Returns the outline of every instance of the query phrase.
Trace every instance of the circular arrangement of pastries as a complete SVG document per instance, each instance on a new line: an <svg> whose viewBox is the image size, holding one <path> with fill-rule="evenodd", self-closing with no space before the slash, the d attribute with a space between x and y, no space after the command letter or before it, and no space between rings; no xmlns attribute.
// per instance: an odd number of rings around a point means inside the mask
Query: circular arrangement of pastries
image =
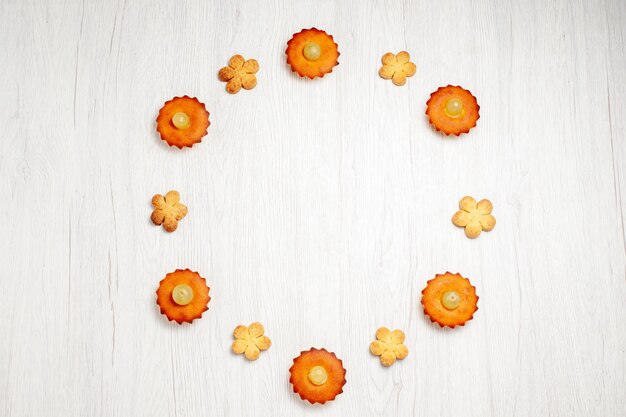
<svg viewBox="0 0 626 417"><path fill-rule="evenodd" d="M290 369L290 382L293 386L294 392L298 394L302 400L308 401L311 403L324 403L334 400L336 396L342 393L346 381L345 377L346 373L341 360L337 358L335 354L324 349L311 348L310 350L301 352L300 356L294 359L293 364Z"/></svg>
<svg viewBox="0 0 626 417"><path fill-rule="evenodd" d="M157 303L160 307L160 312L166 316L170 321L175 321L179 324L185 322L190 323L195 319L200 318L204 312L208 310L208 304L210 300L209 292L210 288L206 284L206 279L203 278L196 272L186 269L168 273L164 279L160 281L160 285L156 292L157 296Z"/></svg>
<svg viewBox="0 0 626 417"><path fill-rule="evenodd" d="M475 126L479 116L479 106L476 99L469 91L457 86L448 85L440 88L431 94L430 98L427 102L427 108L426 112L430 123L434 126L436 130L440 131L446 135L459 135L463 133L467 133Z"/></svg>
<svg viewBox="0 0 626 417"><path fill-rule="evenodd" d="M340 54L332 36L321 30L314 28L309 28L295 34L288 42L288 46L286 50L287 59L287 63L291 66L292 70L302 77L307 77L311 79L318 77L322 77L326 74L332 72L333 68L339 64L337 60Z"/></svg>
<svg viewBox="0 0 626 417"><path fill-rule="evenodd" d="M195 143L199 143L206 134L210 124L209 117L209 113L206 109L205 105L196 98L192 98L188 96L175 97L165 103L160 110L156 120L157 124L157 129L162 140L166 141L171 146L175 146L181 149L184 147L192 147Z"/></svg>
<svg viewBox="0 0 626 417"><path fill-rule="evenodd" d="M462 326L468 321L472 319L474 314L478 308L477 305L478 297L475 290L468 279L463 277L459 273L454 274L447 272L444 274L438 274L432 279L427 282L427 285L422 292L422 304L424 308L424 313L430 317L431 321L437 323L442 327L446 326L452 328L458 325Z"/></svg>

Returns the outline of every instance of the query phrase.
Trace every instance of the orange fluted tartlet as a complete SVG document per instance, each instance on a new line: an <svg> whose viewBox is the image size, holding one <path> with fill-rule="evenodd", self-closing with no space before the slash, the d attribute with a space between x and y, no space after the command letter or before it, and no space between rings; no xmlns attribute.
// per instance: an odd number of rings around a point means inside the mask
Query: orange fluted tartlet
<svg viewBox="0 0 626 417"><path fill-rule="evenodd" d="M184 147L191 147L195 144L201 142L202 138L206 135L210 124L209 117L209 113L206 109L205 105L196 99L188 96L175 97L165 103L159 112L157 119L157 129L162 140L166 141L171 146L175 146L181 149Z"/></svg>
<svg viewBox="0 0 626 417"><path fill-rule="evenodd" d="M302 77L307 77L311 79L318 77L322 77L326 74L332 72L333 68L339 64L337 60L340 54L332 36L321 30L314 28L309 29L304 29L300 32L295 34L288 42L288 46L286 50L287 59L287 63L291 66L292 70Z"/></svg>
<svg viewBox="0 0 626 417"><path fill-rule="evenodd" d="M342 361L333 353L322 349L311 348L310 350L301 352L300 356L294 359L293 364L290 369L290 382L293 386L294 392L298 394L302 400L322 404L334 400L336 396L342 393L346 381L345 377L346 371L343 367Z"/></svg>
<svg viewBox="0 0 626 417"><path fill-rule="evenodd" d="M463 133L467 133L475 126L479 116L479 106L476 99L469 91L457 86L448 86L440 88L431 94L430 98L427 102L427 108L426 112L430 123L434 126L437 131L440 131L446 135L459 135Z"/></svg>
<svg viewBox="0 0 626 417"><path fill-rule="evenodd" d="M468 279L463 277L459 273L454 274L447 272L444 274L437 274L434 279L429 280L426 286L422 292L422 304L424 308L424 313L430 317L431 321L437 323L442 327L446 326L453 328L458 325L461 326L473 318L473 314L478 310L477 303L479 298L476 294L475 287L473 287Z"/></svg>
<svg viewBox="0 0 626 417"><path fill-rule="evenodd" d="M161 280L157 292L157 303L160 307L160 312L166 316L170 321L175 321L179 324L185 322L190 323L195 319L200 318L204 312L208 310L208 304L210 300L209 292L210 288L206 284L206 280L197 273L188 269L183 270L177 270L167 274L165 278Z"/></svg>

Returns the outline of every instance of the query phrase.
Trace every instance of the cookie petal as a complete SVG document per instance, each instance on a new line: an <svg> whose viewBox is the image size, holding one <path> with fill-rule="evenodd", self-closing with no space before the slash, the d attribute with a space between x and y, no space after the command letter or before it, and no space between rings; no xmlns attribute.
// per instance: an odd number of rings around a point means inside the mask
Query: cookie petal
<svg viewBox="0 0 626 417"><path fill-rule="evenodd" d="M401 344L404 342L405 338L405 334L400 330L394 330L391 334L391 335L390 339L392 343L397 344Z"/></svg>
<svg viewBox="0 0 626 417"><path fill-rule="evenodd" d="M382 60L382 64L384 65L388 65L395 64L396 62L396 56L392 53L387 53L383 55Z"/></svg>
<svg viewBox="0 0 626 417"><path fill-rule="evenodd" d="M163 195L157 194L158 195L154 195L152 199L152 205L155 207L159 208L164 206L165 204L165 198Z"/></svg>
<svg viewBox="0 0 626 417"><path fill-rule="evenodd" d="M396 58L397 62L402 64L407 63L410 61L410 57L409 53L405 51L400 51L396 56Z"/></svg>
<svg viewBox="0 0 626 417"><path fill-rule="evenodd" d="M403 63L402 68L405 73L407 77L411 77L411 76L415 75L416 71L416 66L415 64L411 62L408 62L404 64Z"/></svg>
<svg viewBox="0 0 626 417"><path fill-rule="evenodd" d="M254 344L250 343L245 350L244 354L245 354L246 358L250 360L257 360L260 355L260 349Z"/></svg>
<svg viewBox="0 0 626 417"><path fill-rule="evenodd" d="M484 200L480 200L477 204L477 210L482 214L491 214L493 207L492 203L488 200L486 199L482 199Z"/></svg>
<svg viewBox="0 0 626 417"><path fill-rule="evenodd" d="M381 363L385 366L391 366L396 360L396 356L393 351L385 351L380 357Z"/></svg>
<svg viewBox="0 0 626 417"><path fill-rule="evenodd" d="M178 203L180 200L180 196L178 192L174 190L173 190L166 192L165 199L166 203L169 205L173 203Z"/></svg>
<svg viewBox="0 0 626 417"><path fill-rule="evenodd" d="M377 330L376 335L376 339L383 342L388 342L390 339L391 333L389 329L385 327L382 327Z"/></svg>
<svg viewBox="0 0 626 417"><path fill-rule="evenodd" d="M175 215L175 219L179 220L185 217L188 211L188 210L186 206L182 204L175 204L177 205L173 208L173 212Z"/></svg>
<svg viewBox="0 0 626 417"><path fill-rule="evenodd" d="M385 352L386 348L385 347L385 343L382 342L378 340L374 341L370 344L370 349L371 353L377 356L381 355Z"/></svg>
<svg viewBox="0 0 626 417"><path fill-rule="evenodd" d="M480 223L484 231L490 231L495 227L496 221L495 217L492 217L494 216L487 214L489 215L485 215L480 218Z"/></svg>
<svg viewBox="0 0 626 417"><path fill-rule="evenodd" d="M264 328L262 324L258 322L255 322L250 325L248 329L249 332L251 337L256 338L262 336L264 333Z"/></svg>
<svg viewBox="0 0 626 417"><path fill-rule="evenodd" d="M245 63L245 59L241 55L237 54L237 55L232 56L229 61L229 66L233 68L233 69L237 69L241 68L244 64Z"/></svg>
<svg viewBox="0 0 626 417"><path fill-rule="evenodd" d="M242 74L241 77L242 83L242 87L247 90L251 90L253 88L257 85L257 79L255 75L253 74Z"/></svg>
<svg viewBox="0 0 626 417"><path fill-rule="evenodd" d="M255 344L259 349L263 351L268 350L271 346L271 341L268 337L263 335L259 337L255 340Z"/></svg>
<svg viewBox="0 0 626 417"><path fill-rule="evenodd" d="M395 71L394 67L390 65L385 65L380 68L379 72L379 76L384 79L388 79L386 80L392 79L393 75L394 75Z"/></svg>
<svg viewBox="0 0 626 417"><path fill-rule="evenodd" d="M247 348L248 344L245 340L238 339L233 342L231 347L233 352L237 354L241 354L245 352Z"/></svg>
<svg viewBox="0 0 626 417"><path fill-rule="evenodd" d="M237 339L246 339L249 335L248 326L239 325L234 329L233 334L233 336Z"/></svg>
<svg viewBox="0 0 626 417"><path fill-rule="evenodd" d="M466 225L465 229L465 233L467 237L472 239L478 237L482 231L482 227L479 221L471 221L470 223Z"/></svg>
<svg viewBox="0 0 626 417"><path fill-rule="evenodd" d="M407 346L403 344L399 344L394 347L394 353L397 359L401 360L407 357L409 352Z"/></svg>
<svg viewBox="0 0 626 417"><path fill-rule="evenodd" d="M474 198L470 196L465 196L460 200L459 204L459 208L467 212L471 212L477 209L477 204Z"/></svg>
<svg viewBox="0 0 626 417"><path fill-rule="evenodd" d="M228 81L232 79L236 74L235 70L229 66L220 69L219 73L218 71L218 76L221 81Z"/></svg>
<svg viewBox="0 0 626 417"><path fill-rule="evenodd" d="M177 228L178 220L173 216L166 215L163 224L164 229L168 232L174 232Z"/></svg>
<svg viewBox="0 0 626 417"><path fill-rule="evenodd" d="M242 86L242 82L240 77L237 75L234 77L229 81L228 82L226 86L226 90L231 94L235 94L239 92Z"/></svg>
<svg viewBox="0 0 626 417"><path fill-rule="evenodd" d="M254 59L250 59L244 63L243 68L242 68L245 72L249 74L253 74L257 73L259 69L259 65L257 61Z"/></svg>
<svg viewBox="0 0 626 417"><path fill-rule="evenodd" d="M164 212L160 209L155 209L152 213L151 218L152 222L156 225L160 225L163 223L165 216Z"/></svg>
<svg viewBox="0 0 626 417"><path fill-rule="evenodd" d="M406 82L406 74L402 71L396 71L393 76L392 79L393 83L397 86L401 86L405 84Z"/></svg>
<svg viewBox="0 0 626 417"><path fill-rule="evenodd" d="M460 227L465 227L471 220L471 216L466 211L460 210L453 215L452 219L452 223L457 226Z"/></svg>

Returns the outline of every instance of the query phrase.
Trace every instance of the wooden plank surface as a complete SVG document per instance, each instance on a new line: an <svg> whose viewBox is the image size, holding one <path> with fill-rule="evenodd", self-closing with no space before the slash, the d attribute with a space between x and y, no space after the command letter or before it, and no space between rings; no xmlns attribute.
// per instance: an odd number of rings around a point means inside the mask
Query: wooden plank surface
<svg viewBox="0 0 626 417"><path fill-rule="evenodd" d="M626 416L626 268L624 218L626 211L626 3L620 0L436 1L125 1L4 0L0 2L0 188L3 228L0 234L0 416L495 416ZM291 392L287 374L292 358L311 346L328 348L344 360L348 382L343 395L324 407L310 407ZM470 277L480 296L478 313L466 327L448 331L432 326L422 313L419 293L429 278L448 270ZM166 272L187 267L202 273L211 287L210 311L191 326L171 325L156 309L154 290ZM208 137L191 150L170 149L157 138L154 119L164 100L183 93L198 97L212 114ZM476 129L459 139L441 137L430 128L423 113L429 93L446 84L463 85L478 97L482 114ZM293 75L285 62L286 43L293 33L312 25L333 34L341 49L340 65L328 77L310 82ZM463 194L492 200L498 225L472 242L449 222ZM215 74L235 52L260 61L257 88L230 97ZM253 364L229 352L234 326L262 321L274 345ZM177 188L190 213L170 235L149 223L151 195ZM409 357L387 370L367 350L378 326L404 329ZM408 50L419 69L400 89L376 75L382 54Z"/></svg>

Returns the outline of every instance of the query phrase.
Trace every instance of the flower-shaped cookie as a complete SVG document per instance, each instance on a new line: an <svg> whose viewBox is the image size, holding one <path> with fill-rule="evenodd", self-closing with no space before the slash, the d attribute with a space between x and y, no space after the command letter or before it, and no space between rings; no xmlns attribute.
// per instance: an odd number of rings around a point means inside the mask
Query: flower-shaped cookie
<svg viewBox="0 0 626 417"><path fill-rule="evenodd" d="M405 51L401 51L396 56L392 53L383 54L382 61L383 66L380 68L379 73L380 77L387 80L391 79L396 86L401 86L405 84L407 77L412 77L416 72L416 67L414 63L410 62L410 57L409 53Z"/></svg>
<svg viewBox="0 0 626 417"><path fill-rule="evenodd" d="M179 202L180 196L178 192L174 190L167 192L165 196L158 194L152 197L152 203L155 208L152 213L151 218L152 222L156 225L163 225L164 229L169 232L173 232L177 229L178 221L185 217L188 211L187 207Z"/></svg>
<svg viewBox="0 0 626 417"><path fill-rule="evenodd" d="M240 91L242 87L247 90L250 90L257 85L257 79L255 74L259 71L259 64L255 59L245 60L242 56L237 54L231 57L229 61L229 65L220 69L218 76L221 81L227 82L226 89L229 93L234 94Z"/></svg>
<svg viewBox="0 0 626 417"><path fill-rule="evenodd" d="M232 345L232 351L237 354L245 354L245 357L250 360L256 360L260 356L260 352L268 349L271 345L271 341L268 337L264 335L264 326L260 323L256 322L248 326L239 325L235 329L233 333L235 340Z"/></svg>
<svg viewBox="0 0 626 417"><path fill-rule="evenodd" d="M206 285L206 279L201 277L197 272L186 269L184 270L177 270L167 274L165 278L161 280L157 292L157 304L159 305L161 313L165 315L170 321L175 321L179 324L185 322L190 323L194 320L200 318L204 312L208 310L208 304L211 298L209 295L210 288Z"/></svg>
<svg viewBox="0 0 626 417"><path fill-rule="evenodd" d="M167 192L165 196L158 194L152 197L152 203L155 208L152 213L151 218L152 222L156 225L162 225L167 232L172 232L177 229L178 221L185 217L188 211L187 207L179 202L180 198L179 193L174 190Z"/></svg>
<svg viewBox="0 0 626 417"><path fill-rule="evenodd" d="M491 214L493 207L491 201L484 199L477 203L473 197L465 196L460 200L459 205L460 210L456 212L452 218L452 223L457 226L465 228L465 233L467 237L473 239L479 236L482 231L491 231L495 226L496 220Z"/></svg>
<svg viewBox="0 0 626 417"><path fill-rule="evenodd" d="M376 340L371 343L370 348L371 353L377 356L380 356L381 363L385 366L390 366L397 360L395 359L401 360L407 357L409 352L407 347L404 343L405 335L401 330L395 330L391 331L385 327L380 327L376 333Z"/></svg>

